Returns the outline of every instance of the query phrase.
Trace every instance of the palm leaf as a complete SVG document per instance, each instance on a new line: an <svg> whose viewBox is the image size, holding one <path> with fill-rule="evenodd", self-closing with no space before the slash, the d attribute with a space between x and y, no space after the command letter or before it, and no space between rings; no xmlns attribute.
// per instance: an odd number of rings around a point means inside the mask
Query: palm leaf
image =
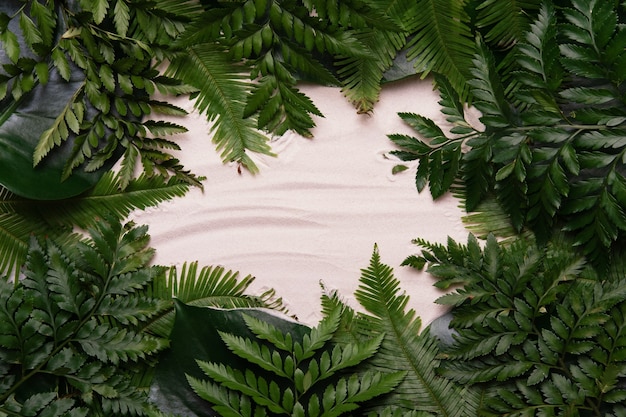
<svg viewBox="0 0 626 417"><path fill-rule="evenodd" d="M381 83L384 74L393 64L393 60L398 52L405 44L406 36L401 33L374 29L367 29L359 32L356 36L367 49L372 52L372 56L352 57L341 60L337 63L339 67L338 72L343 84L342 91L346 97L356 108L359 113L368 113L373 110L374 104L378 101L381 89Z"/></svg>
<svg viewBox="0 0 626 417"><path fill-rule="evenodd" d="M462 217L463 224L467 230L481 239L485 239L490 233L504 240L519 238L520 234L512 226L511 221L509 216L498 203L494 198L487 197L473 211Z"/></svg>
<svg viewBox="0 0 626 417"><path fill-rule="evenodd" d="M252 152L273 155L267 138L257 130L253 119L244 118L245 103L250 92L250 83L245 80L244 68L233 64L223 48L213 43L204 43L188 47L185 52L174 58L167 70L168 74L198 89L194 97L194 105L199 112L206 115L212 126L213 141L221 155L223 161L240 163L254 173L258 172L258 168L247 152Z"/></svg>
<svg viewBox="0 0 626 417"><path fill-rule="evenodd" d="M21 267L25 262L28 249L28 244L30 237L34 234L42 235L46 234L51 235L56 231L50 228L48 224L43 219L30 217L13 212L13 213L4 212L0 214L0 274L7 277L17 278ZM2 197L9 193L3 189Z"/></svg>
<svg viewBox="0 0 626 417"><path fill-rule="evenodd" d="M370 56L354 56L343 58L336 63L338 75L342 78L342 91L346 97L356 108L359 113L367 113L372 111L375 104L378 100L384 75L395 63L395 59L399 51L406 45L408 33L415 29L416 3L410 0L402 0L396 1L386 0L372 4L379 17L375 21L356 31L355 36L364 46L370 52ZM378 22L387 20L390 24L382 25ZM377 16L373 12L371 16Z"/></svg>
<svg viewBox="0 0 626 417"><path fill-rule="evenodd" d="M205 266L199 269L197 262L183 263L180 273L175 267L171 268L168 274L154 281L152 291L155 296L170 301L175 298L184 303L193 306L207 306L225 308L237 308L258 307L274 309L278 311L287 312L280 298L275 298L275 290L269 290L260 295L256 296L246 294L247 289L254 280L254 276L248 275L240 279L238 272L227 270L221 266ZM168 337L174 323L174 302L170 306L159 319L150 324L149 330L158 335Z"/></svg>
<svg viewBox="0 0 626 417"><path fill-rule="evenodd" d="M175 179L166 180L162 177L147 178L143 176L131 181L125 191L120 191L120 177L111 172L107 172L91 191L81 196L59 201L35 201L16 196L5 189L0 190L0 273L16 275L25 260L29 241L32 235L47 235L51 237L58 237L73 226L86 229L111 214L120 219L126 218L133 210L155 206L160 203L185 194L190 185Z"/></svg>
<svg viewBox="0 0 626 417"><path fill-rule="evenodd" d="M415 69L425 77L432 71L446 76L459 94L464 98L469 97L469 87L465 82L471 78L469 71L475 46L468 22L467 16L463 8L463 1L453 0L420 0L417 6L418 13L416 23L416 29L411 35L407 47L407 59L414 62Z"/></svg>
<svg viewBox="0 0 626 417"><path fill-rule="evenodd" d="M482 31L485 41L500 48L508 48L521 38L529 26L531 14L537 11L543 0L510 0L505 2L496 0L481 0L476 7L477 14L476 19L476 27Z"/></svg>
<svg viewBox="0 0 626 417"><path fill-rule="evenodd" d="M390 406L399 406L410 410L428 412L443 416L456 416L475 415L478 404L478 399L473 392L438 376L435 371L438 363L437 355L439 351L437 339L430 335L428 331L421 332L421 321L415 314L414 310L405 311L409 297L400 293L399 281L394 277L392 268L381 263L380 256L376 247L372 256L369 267L362 270L359 289L354 293L356 298L369 314L360 314L355 322L359 332L367 336L383 332L385 336L378 353L371 361L373 367L393 371L405 371L407 375L397 388L376 405L381 409ZM455 397L458 401L449 401Z"/></svg>
<svg viewBox="0 0 626 417"><path fill-rule="evenodd" d="M156 6L159 9L169 13L177 15L179 17L191 19L197 16L202 12L202 8L201 3L196 0L155 0Z"/></svg>
<svg viewBox="0 0 626 417"><path fill-rule="evenodd" d="M112 214L121 219L125 218L135 209L143 210L149 207L155 206L162 202L185 195L189 188L189 184L173 178L167 180L160 176L150 177L143 175L129 183L125 190L121 191L119 185L120 177L109 171L94 188L82 196L71 199L49 202L38 203L32 207L50 224L56 224L75 225L82 228L87 228L97 222L108 213Z"/></svg>

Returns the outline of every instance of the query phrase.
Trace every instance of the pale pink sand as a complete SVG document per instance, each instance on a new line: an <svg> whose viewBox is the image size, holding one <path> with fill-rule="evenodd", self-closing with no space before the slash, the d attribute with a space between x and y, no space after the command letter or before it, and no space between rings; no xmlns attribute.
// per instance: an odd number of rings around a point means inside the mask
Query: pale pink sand
<svg viewBox="0 0 626 417"><path fill-rule="evenodd" d="M301 89L312 98L326 118L316 118L315 139L306 139L291 133L275 139L272 144L278 158L257 158L262 172L258 175L238 174L236 165L221 164L207 133L207 125L203 118L194 114L179 121L191 130L177 139L183 148L180 158L186 167L198 175L206 176L204 192L193 190L186 196L132 216L138 223L150 225L151 245L157 249L156 264L180 265L184 262L198 260L201 265L221 265L256 277L252 293L274 287L293 314L305 323L314 324L320 319L320 281L329 289L336 289L353 307L359 308L352 294L357 287L361 269L368 266L374 244L378 244L383 263L392 266L411 300L410 304L427 324L445 310L433 302L440 294L429 276L399 265L405 257L418 251L410 240L419 237L443 244L449 236L464 242L468 236L460 219L463 214L455 198L447 197L434 203L427 192L418 195L414 185L415 163L409 170L394 176L390 171L397 162L384 157L394 147L386 135L393 133L415 134L397 116L397 112L415 112L442 122L437 95L430 80L413 79L386 86L372 115L358 115L337 88L306 86ZM187 100L177 102L182 106L191 108Z"/></svg>

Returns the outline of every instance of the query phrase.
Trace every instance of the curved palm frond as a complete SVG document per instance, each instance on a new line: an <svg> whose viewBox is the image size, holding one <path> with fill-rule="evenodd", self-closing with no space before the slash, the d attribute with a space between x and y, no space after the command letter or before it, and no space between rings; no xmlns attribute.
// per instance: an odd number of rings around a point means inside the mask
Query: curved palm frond
<svg viewBox="0 0 626 417"><path fill-rule="evenodd" d="M421 321L415 314L414 310L405 311L409 296L400 293L399 281L394 277L392 268L382 263L376 247L368 268L362 270L359 289L354 293L356 298L369 314L359 314L356 326L370 337L373 332L386 334L378 353L372 360L372 366L389 370L404 371L408 374L398 387L382 401L376 405L382 408L389 406L401 406L413 411L430 412L440 416L457 416L476 415L479 400L474 392L439 376L435 371L439 362L437 356L439 352L438 340L427 330L421 332ZM450 401L451 397L458 400Z"/></svg>
<svg viewBox="0 0 626 417"><path fill-rule="evenodd" d="M342 57L336 62L337 72L342 82L342 91L346 97L360 113L368 113L372 111L375 104L378 100L385 72L391 68L398 53L406 44L406 36L412 29L412 23L415 12L415 3L410 0L401 0L397 1L388 0L373 2L360 10L345 14L354 18L362 23L353 22L354 36L364 47L370 53L366 55L354 55ZM318 6L316 1L316 12Z"/></svg>
<svg viewBox="0 0 626 417"><path fill-rule="evenodd" d="M198 89L194 97L194 105L199 112L206 115L209 121L214 123L212 127L213 141L225 162L237 162L245 166L253 173L258 172L258 168L248 154L250 152L273 155L266 136L258 131L252 118L244 118L245 103L250 93L251 83L246 80L246 75L243 67L235 65L221 46L214 43L203 43L187 47L185 53L177 55L171 62L166 73Z"/></svg>
<svg viewBox="0 0 626 417"><path fill-rule="evenodd" d="M505 2L496 0L481 0L475 8L477 13L476 18L476 27L481 31L486 42L501 48L510 48L518 39L519 41L528 29L531 21L531 14L537 12L543 0L510 0Z"/></svg>
<svg viewBox="0 0 626 417"><path fill-rule="evenodd" d="M367 49L372 52L372 56L364 57L350 57L338 61L338 74L342 79L342 92L345 96L355 107L359 113L368 113L372 111L379 98L383 75L393 64L395 57L405 44L406 35L398 32L374 29L364 29L355 35Z"/></svg>
<svg viewBox="0 0 626 417"><path fill-rule="evenodd" d="M107 216L112 215L120 219L126 218L133 210L155 206L160 203L185 194L189 189L190 185L175 178L167 180L160 176L150 177L142 176L131 181L125 190L120 190L120 176L108 171L92 190L78 197L56 201L36 201L19 197L4 189L0 189L0 274L17 276L19 269L26 259L29 241L32 235L46 235L50 237L57 237L75 226L86 229Z"/></svg>
<svg viewBox="0 0 626 417"><path fill-rule="evenodd" d="M495 198L491 197L487 197L471 212L461 218L466 229L471 233L481 239L486 239L490 233L499 238L500 243L511 241L526 235L530 236L532 233L524 229L520 232L516 231L511 224L509 216Z"/></svg>
<svg viewBox="0 0 626 417"><path fill-rule="evenodd" d="M420 0L417 6L419 12L416 17L415 30L411 35L407 47L407 59L414 62L415 69L425 77L431 72L439 73L445 75L460 95L466 100L469 95L469 87L466 81L472 78L469 71L476 46L470 28L467 15L463 7L465 1L453 0Z"/></svg>
<svg viewBox="0 0 626 417"><path fill-rule="evenodd" d="M183 17L189 19L191 19L197 16L201 13L203 9L200 2L196 0L155 0L156 7L160 10L177 15L179 17Z"/></svg>
<svg viewBox="0 0 626 417"><path fill-rule="evenodd" d="M20 271L20 268L26 260L29 244L29 239L33 234L37 234L41 235L54 233L44 219L34 217L28 217L16 212L4 212L4 198L8 192L4 188L0 192L2 200L0 202L0 276L4 275L7 279L16 279Z"/></svg>
<svg viewBox="0 0 626 417"><path fill-rule="evenodd" d="M245 293L249 286L254 280L254 276L248 275L240 279L238 271L227 270L221 266L204 266L199 269L198 262L183 263L180 272L176 267L172 267L167 275L155 280L151 289L153 296L170 301L175 298L188 305L205 307L207 306L225 308L240 308L255 307L268 308L288 313L281 300L275 297L275 291L270 289L259 295L249 295ZM164 337L168 337L174 323L174 303L172 302L169 308L156 320L149 325L149 331Z"/></svg>
<svg viewBox="0 0 626 417"><path fill-rule="evenodd" d="M182 197L189 189L190 185L175 178L166 179L160 176L148 177L144 175L130 182L123 191L119 186L119 176L111 172L107 172L93 189L79 197L70 199L33 204L33 208L50 224L57 224L74 225L86 229L109 213L120 219L126 218L134 210L152 207L176 197Z"/></svg>

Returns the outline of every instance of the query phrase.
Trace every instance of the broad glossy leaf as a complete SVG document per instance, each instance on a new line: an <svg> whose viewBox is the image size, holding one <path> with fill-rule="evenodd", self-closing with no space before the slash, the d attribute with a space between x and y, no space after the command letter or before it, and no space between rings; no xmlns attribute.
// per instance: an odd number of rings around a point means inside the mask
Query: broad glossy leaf
<svg viewBox="0 0 626 417"><path fill-rule="evenodd" d="M249 315L275 326L285 333L289 332L295 340L302 340L303 335L309 332L309 328L271 310L257 309L221 309L190 306L176 300L176 314L174 327L171 336L171 347L159 361L151 391L151 399L162 411L187 416L207 417L220 415L209 408L208 403L197 396L188 384L186 374L196 379L207 380L206 376L197 364L196 360L219 363L243 370L251 367L250 363L241 359L229 351L217 332L225 332L242 337L254 337L244 322L243 314Z"/></svg>

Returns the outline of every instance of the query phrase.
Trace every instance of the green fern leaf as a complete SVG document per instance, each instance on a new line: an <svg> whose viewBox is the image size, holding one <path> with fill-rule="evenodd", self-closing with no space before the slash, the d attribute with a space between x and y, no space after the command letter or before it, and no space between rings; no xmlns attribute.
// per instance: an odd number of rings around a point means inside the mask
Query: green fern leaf
<svg viewBox="0 0 626 417"><path fill-rule="evenodd" d="M385 400L378 403L376 409L381 410L388 406L396 407L401 404L399 398L411 398L410 404L402 404L402 410L426 411L440 415L463 415L476 409L478 402L472 391L467 391L436 375L433 368L437 363L437 340L426 332L420 333L421 322L413 310L405 311L408 300L407 296L399 294L399 284L390 267L381 263L379 252L374 250L368 269L363 269L359 287L354 296L369 314L358 318L350 327L356 326L357 332L370 335L374 332L386 334L378 352L371 360L371 365L376 369L406 372L406 376L393 392L385 396ZM453 404L443 399L450 396L464 400Z"/></svg>
<svg viewBox="0 0 626 417"><path fill-rule="evenodd" d="M145 229L106 224L106 219L99 222L99 227L90 240L76 235L44 239L33 238L25 265L23 279L11 283L1 280L0 311L0 375L14 375L4 379L0 387L0 410L32 416L45 408L46 415L75 416L98 415L102 411L107 414L144 415L146 408L146 382L129 374L130 368L144 373L148 371L147 359L166 346L165 340L144 333L140 327L148 317L158 312L159 301L147 297L144 291L149 282L126 284L133 287L134 295L128 299L111 284L112 292L120 292L111 309L108 287L115 278L113 270L123 271L128 268L115 266L133 260L133 254L151 251L145 249ZM137 275L147 266L134 263L132 268ZM49 388L55 391L54 397L48 397ZM120 323L134 325L120 328Z"/></svg>
<svg viewBox="0 0 626 417"><path fill-rule="evenodd" d="M153 317L166 309L170 305L164 300L148 300L142 297L134 296L121 298L117 297L108 296L103 299L96 312L99 316L112 318L123 325L138 325L142 322L146 322Z"/></svg>
<svg viewBox="0 0 626 417"><path fill-rule="evenodd" d="M327 388L324 392L322 400L322 416L338 416L358 408L357 403L363 402L380 395L387 393L400 383L404 376L404 372L388 373L370 372L365 374L360 378L355 375L348 379L340 379L337 383L335 387L331 386Z"/></svg>
<svg viewBox="0 0 626 417"><path fill-rule="evenodd" d="M281 377L286 377L290 376L283 370L283 361L282 357L277 351L271 352L267 346L263 346L254 341L235 336L224 332L220 332L220 337L229 349L238 356L243 358Z"/></svg>
<svg viewBox="0 0 626 417"><path fill-rule="evenodd" d="M137 334L125 329L115 329L108 326L98 324L95 320L91 320L84 325L76 335L76 340L86 354L96 358L103 362L109 362L116 365L121 362L136 361L161 350L166 346L163 340Z"/></svg>
<svg viewBox="0 0 626 417"><path fill-rule="evenodd" d="M278 387L274 382L268 383L264 378L257 376L250 370L240 371L224 365L213 363L198 361L198 365L206 375L230 389L238 391L251 398L258 404L264 407L275 413L289 413L282 406L280 402L280 392L277 392Z"/></svg>
<svg viewBox="0 0 626 417"><path fill-rule="evenodd" d="M376 102L378 101L381 89L381 83L384 74L393 64L393 59L405 44L405 36L397 32L374 30L358 32L357 37L366 48L372 52L372 56L352 57L340 60L336 63L338 67L337 72L342 80L342 92L355 107L358 113L368 113L372 111Z"/></svg>
<svg viewBox="0 0 626 417"><path fill-rule="evenodd" d="M535 247L532 242L519 240L502 247L492 237L483 251L482 260L462 246L450 242L446 251L442 245L425 245L433 250L424 255L431 264L428 270L445 282L454 268L464 270L466 279L456 291L459 297L449 298L455 305L451 325L455 333L454 341L446 347L440 371L446 376L462 384L479 384L485 391L482 412L521 414L542 409L554 409L561 413L575 413L587 407L607 413L614 409L612 403L605 401L597 382L606 375L605 388L619 398L622 390L611 375L612 365L608 355L615 345L623 342L616 332L622 316L624 290L619 281L611 283L601 281L585 259L571 252L569 241L553 241L546 247Z"/></svg>
<svg viewBox="0 0 626 417"><path fill-rule="evenodd" d="M461 146L463 139L448 138L438 126L430 119L411 113L399 113L400 117L410 126L423 136L430 140L427 144L418 139L404 135L387 135L402 150L390 152L402 159L407 160L419 159L420 164L416 173L416 183L418 191L422 191L426 184L429 184L430 192L434 199L440 197L449 190L458 174L459 165L461 156Z"/></svg>
<svg viewBox="0 0 626 417"><path fill-rule="evenodd" d="M48 261L50 268L48 272L47 283L51 292L51 298L56 301L59 308L75 315L80 319L85 318L92 310L95 303L93 299L89 299L82 290L79 278L73 269L74 267L57 246L53 245L49 245L48 252Z"/></svg>
<svg viewBox="0 0 626 417"><path fill-rule="evenodd" d="M304 335L302 341L302 352L297 352L297 360L301 361L302 360L307 359L313 356L315 352L323 347L325 343L329 342L338 329L342 318L342 310L338 308L327 313L317 326L311 329L310 333ZM371 350L371 355L377 348L377 346ZM342 361L345 365L347 363L342 357ZM351 366L354 364L349 364L346 366ZM367 351L370 349L365 349L363 350ZM364 356L361 360L365 360Z"/></svg>
<svg viewBox="0 0 626 417"><path fill-rule="evenodd" d="M495 61L492 53L482 41L478 38L477 43L477 53L472 61L473 65L471 71L474 78L468 82L472 88L472 94L475 98L473 104L481 111L482 115L480 119L486 125L494 127L502 127L518 124L511 111L511 106L506 100L506 96L501 81L498 77Z"/></svg>
<svg viewBox="0 0 626 417"><path fill-rule="evenodd" d="M283 351L290 352L295 350L294 341L290 333L283 333L276 327L264 321L256 319L250 316L244 316L243 318L246 325L254 335L260 339L269 341L276 348Z"/></svg>
<svg viewBox="0 0 626 417"><path fill-rule="evenodd" d="M231 392L230 390L208 380L202 380L188 376L187 379L191 387L196 394L213 404L213 409L222 416L227 417L252 417L253 413L249 398L245 396ZM258 410L266 410L259 406Z"/></svg>
<svg viewBox="0 0 626 417"><path fill-rule="evenodd" d="M73 100L69 101L61 111L50 127L43 132L35 149L33 155L33 166L39 165L42 161L50 152L53 148L59 146L69 138L71 131L76 132L78 122L75 117L72 108L75 103L76 98L80 95L85 87L85 83L77 86L77 89L72 98ZM68 126L68 118L73 121Z"/></svg>

